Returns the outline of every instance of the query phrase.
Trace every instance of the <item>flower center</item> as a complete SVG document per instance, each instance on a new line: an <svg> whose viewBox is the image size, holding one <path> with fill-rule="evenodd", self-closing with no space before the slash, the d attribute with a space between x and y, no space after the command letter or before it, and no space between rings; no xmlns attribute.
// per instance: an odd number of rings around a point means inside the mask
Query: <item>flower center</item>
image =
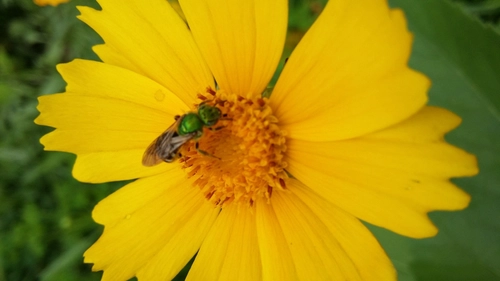
<svg viewBox="0 0 500 281"><path fill-rule="evenodd" d="M202 100L216 106L221 110L222 116L216 125L209 128L204 128L203 135L197 140L199 148L196 148L196 140L182 147L180 161L188 172L188 176L194 178L194 185L199 187L206 199L215 205L221 206L233 203L242 204L252 207L255 201L263 199L269 202L274 189L285 189L287 176L285 171L286 165L283 159L286 149L284 132L277 125L277 119L273 114L267 98L246 98L239 96L227 95L221 91L215 92L208 90L213 96L199 96Z"/></svg>

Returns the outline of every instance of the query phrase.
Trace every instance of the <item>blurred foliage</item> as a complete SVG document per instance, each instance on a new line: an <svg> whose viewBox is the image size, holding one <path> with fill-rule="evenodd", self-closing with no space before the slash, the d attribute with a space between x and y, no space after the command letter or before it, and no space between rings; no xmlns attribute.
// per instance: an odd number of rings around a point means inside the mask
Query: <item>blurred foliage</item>
<svg viewBox="0 0 500 281"><path fill-rule="evenodd" d="M52 129L37 126L32 122L37 115L37 96L62 91L65 84L55 70L55 65L78 57L98 59L91 51L91 46L100 41L98 36L75 18L77 12L74 5L84 3L79 1L57 7L39 7L27 1L3 1L0 8L0 133L0 230L0 280L99 280L100 273L90 274L90 266L82 263L82 253L98 236L102 229L91 220L91 210L96 203L120 185L113 184L95 186L77 182L70 175L75 156L56 152L45 153L38 139Z"/></svg>
<svg viewBox="0 0 500 281"><path fill-rule="evenodd" d="M36 109L38 96L63 91L65 84L55 70L55 65L75 58L98 59L90 48L102 41L91 29L76 19L76 5L99 6L93 1L75 0L57 7L37 7L29 0L0 0L0 240L0 281L35 280L100 280L101 273L91 273L91 266L82 263L82 253L101 234L102 228L91 220L91 210L98 201L125 183L115 183L95 185L79 183L70 176L75 156L57 152L44 152L38 138L52 129L38 126L32 122L38 113ZM478 86L485 85L479 76L476 84L466 70L471 61L462 66L460 58L448 57L436 62L439 68L425 62L429 54L456 50L431 36L418 23L425 20L410 12L411 0L390 2L396 6L407 6L410 26L416 35L416 54L412 59L412 66L430 75L435 83L431 96L432 102L452 109L464 117L464 129L450 136L452 141L479 155L481 168L486 170L475 185L466 179L460 181L474 197L470 213L465 212L466 219L458 213L432 216L442 231L438 237L415 242L379 229L374 230L396 265L402 280L470 280L449 278L476 276L475 280L500 280L500 275L488 266L495 258L500 259L496 246L492 247L486 262L474 253L500 241L490 233L498 233L498 225L489 223L467 224L482 214L482 199L488 208L487 215L498 217L498 208L492 207L494 199L498 199L498 177L487 177L498 169L496 155L488 157L490 140L500 141L498 131L490 138L492 130L498 130L498 116L493 118L481 104L471 112L468 106L477 101L477 94L495 108L494 100L500 89L492 88L491 101ZM476 51L495 47L497 54L500 46L483 40L484 35L475 26L480 24L467 22L467 14L500 31L500 0L449 0L460 9L443 8L451 11L443 21L451 19L467 32L464 36L472 42L483 42ZM322 10L327 0L290 0L289 32L281 65ZM443 255L442 260L451 259L450 264L430 263L436 256L419 258L422 253L415 250L415 246L422 247L432 255ZM471 255L475 263L462 264L454 261L459 254ZM449 101L450 96L440 96L439 92L462 92L469 95ZM480 233L460 236L462 230L471 227L478 228ZM457 252L457 248L463 247L465 239L473 239L475 243L466 244L472 248ZM426 20L433 20L432 24L446 26L446 22L438 22L439 14ZM448 72L460 74L445 77L453 80L437 83ZM480 190L479 183L487 187L475 196L473 187ZM183 280L187 272L187 268L179 274L177 280ZM498 34L491 32L492 41L498 40ZM481 227L488 227L489 231L482 232ZM483 115L473 116L483 109ZM464 79L463 85L455 81ZM486 241L486 245L479 245L481 241ZM454 271L454 275L447 275L449 271ZM470 132L478 134L475 139ZM419 12L426 15L427 9ZM489 196L496 191L496 196Z"/></svg>
<svg viewBox="0 0 500 281"><path fill-rule="evenodd" d="M484 22L490 24L498 31L500 31L500 0L455 0L466 12L479 18Z"/></svg>
<svg viewBox="0 0 500 281"><path fill-rule="evenodd" d="M405 0L390 0L391 5L402 8L406 13L410 29L414 35L414 46L409 65L426 74L433 82L429 95L431 104L444 107L462 116L462 124L446 136L447 141L477 155L480 172L476 177L455 179L455 183L471 195L472 199L469 207L461 212L434 212L429 215L439 229L438 235L430 239L412 240L389 233L377 232L379 239L395 264L400 274L400 281L422 281L435 280L470 281L474 280L489 281L500 280L500 220L500 172L500 76L500 37L498 31L498 11L484 14L490 14L488 18L479 17L475 10L467 9L464 1L454 2L430 0L409 1ZM473 1L473 7L489 6L492 1Z"/></svg>

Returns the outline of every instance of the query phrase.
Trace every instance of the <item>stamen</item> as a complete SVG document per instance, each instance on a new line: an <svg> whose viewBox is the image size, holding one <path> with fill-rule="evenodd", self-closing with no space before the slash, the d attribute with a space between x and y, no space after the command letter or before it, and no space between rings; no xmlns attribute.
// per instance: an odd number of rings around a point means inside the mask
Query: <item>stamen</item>
<svg viewBox="0 0 500 281"><path fill-rule="evenodd" d="M180 160L189 177L194 178L194 183L201 191L206 199L215 205L222 206L234 203L252 207L257 200L270 201L274 189L286 189L287 175L285 169L287 165L283 159L286 148L286 142L285 133L278 126L277 119L273 114L267 98L246 98L241 96L227 95L220 91L216 92L210 89L201 100L219 108L223 116L216 125L211 128L205 128L202 136L198 141L199 150L196 149L196 140L183 147L181 151L182 156Z"/></svg>

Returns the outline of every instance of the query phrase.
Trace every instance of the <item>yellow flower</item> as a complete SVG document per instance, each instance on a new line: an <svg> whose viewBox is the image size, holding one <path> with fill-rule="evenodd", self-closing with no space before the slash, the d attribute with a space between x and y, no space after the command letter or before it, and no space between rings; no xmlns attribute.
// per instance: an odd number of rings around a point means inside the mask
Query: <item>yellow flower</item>
<svg viewBox="0 0 500 281"><path fill-rule="evenodd" d="M279 62L287 29L287 0L259 1L180 0L189 28L165 0L132 1L100 0L102 11L80 6L80 18L100 34L106 43L93 48L103 62L79 60L57 66L68 85L65 93L40 97L38 124L57 128L40 140L47 150L65 151L78 155L72 174L79 180L94 183L120 180L137 179L100 202L94 209L93 218L105 227L102 236L85 254L85 262L94 264L93 270L104 270L103 280L127 280L135 275L141 280L168 280L173 278L197 252L187 280L396 280L396 273L390 261L376 240L360 221L365 221L409 237L420 238L434 236L438 231L426 215L432 210L461 210L469 204L469 196L449 182L449 178L477 174L475 157L446 143L442 136L460 123L459 117L441 108L425 106L430 80L407 66L412 41L402 11L389 9L385 0L331 0L288 60L269 99L261 98ZM179 161L147 167L141 163L146 148L174 122L174 116L196 111L202 100L218 107L224 116L212 130L205 128L198 144L206 153L198 153L194 139L181 147Z"/></svg>
<svg viewBox="0 0 500 281"><path fill-rule="evenodd" d="M41 6L48 6L46 5L56 6L60 4L69 2L69 0L33 0L36 5Z"/></svg>

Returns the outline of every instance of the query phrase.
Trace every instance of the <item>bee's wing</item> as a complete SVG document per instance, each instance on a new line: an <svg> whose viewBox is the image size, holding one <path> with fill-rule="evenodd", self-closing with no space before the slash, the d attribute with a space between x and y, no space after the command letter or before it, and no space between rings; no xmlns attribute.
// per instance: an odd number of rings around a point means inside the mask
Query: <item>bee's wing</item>
<svg viewBox="0 0 500 281"><path fill-rule="evenodd" d="M177 119L169 128L158 137L148 146L143 155L142 162L143 166L154 166L164 161L161 156L158 152L163 151L171 151L170 147L171 139L175 136L177 127L181 119Z"/></svg>
<svg viewBox="0 0 500 281"><path fill-rule="evenodd" d="M165 159L162 160L169 162L172 162L178 151L182 145L183 145L196 136L196 132L193 132L188 134L180 136L181 135L177 135L171 138L170 145L170 152L169 157L171 158Z"/></svg>
<svg viewBox="0 0 500 281"><path fill-rule="evenodd" d="M196 132L184 135L177 135L177 128L180 122L181 118L180 118L173 124L163 133L151 143L143 154L142 163L145 166L153 166L158 164L164 161L167 162L171 162L175 159L177 152L182 145L196 136Z"/></svg>

